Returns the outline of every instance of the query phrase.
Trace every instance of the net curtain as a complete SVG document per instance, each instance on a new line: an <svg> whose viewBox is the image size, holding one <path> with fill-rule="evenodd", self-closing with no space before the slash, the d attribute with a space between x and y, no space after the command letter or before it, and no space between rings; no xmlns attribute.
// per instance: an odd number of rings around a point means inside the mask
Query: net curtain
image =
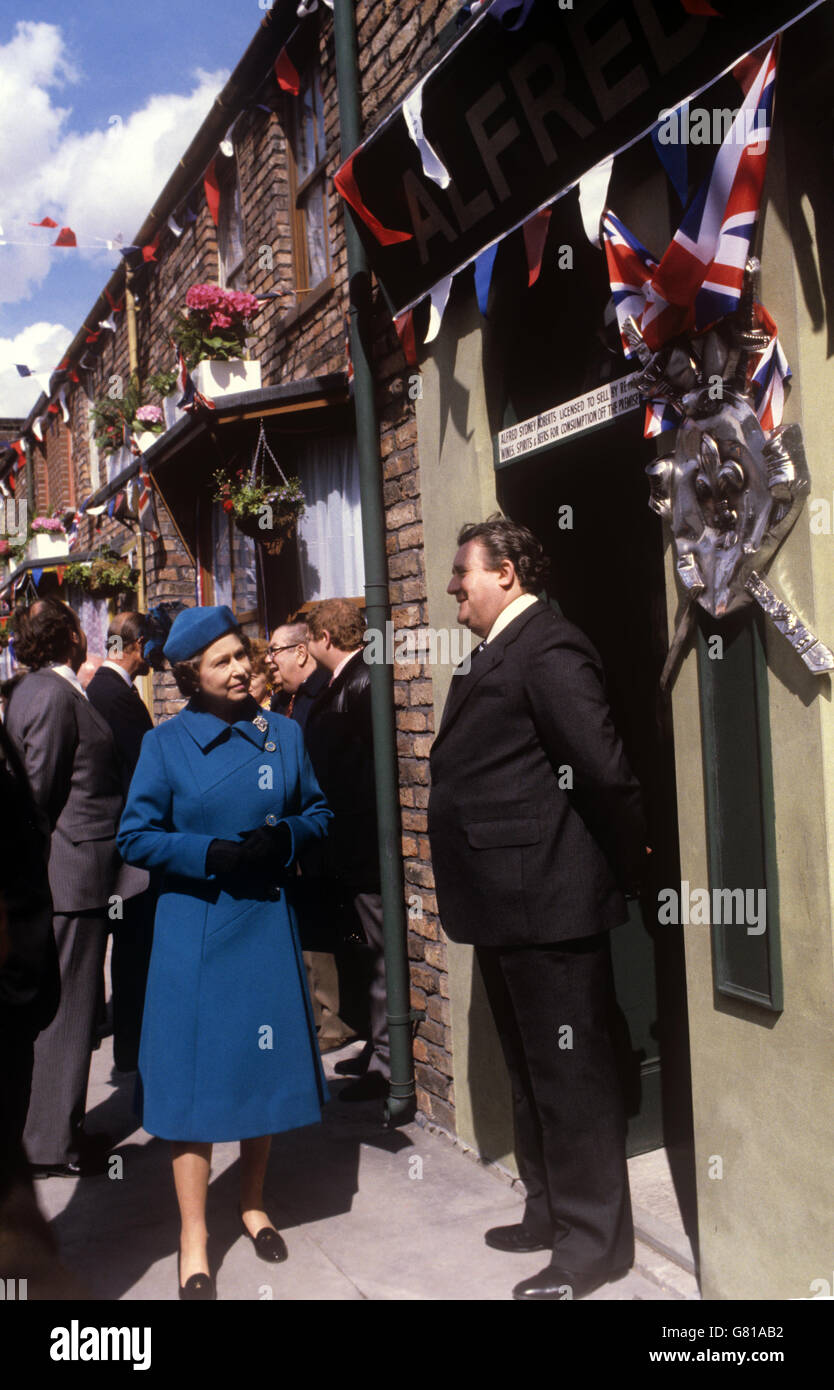
<svg viewBox="0 0 834 1390"><path fill-rule="evenodd" d="M306 501L306 509L298 524L298 556L302 594L305 602L340 596L361 596L365 580L363 558L358 459L355 438L345 435L306 441L291 466L300 478ZM281 461L286 473L286 455L281 454Z"/></svg>

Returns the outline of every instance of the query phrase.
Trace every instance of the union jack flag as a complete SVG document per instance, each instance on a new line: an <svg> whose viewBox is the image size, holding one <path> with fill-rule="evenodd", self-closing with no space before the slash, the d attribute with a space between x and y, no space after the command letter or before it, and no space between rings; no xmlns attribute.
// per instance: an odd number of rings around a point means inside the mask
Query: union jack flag
<svg viewBox="0 0 834 1390"><path fill-rule="evenodd" d="M609 211L603 219L603 233L611 283L621 331L626 317L632 313L650 350L655 351L672 337L686 331L701 332L738 307L746 264L758 214L767 162L776 69L776 44L774 40L716 155L710 176L689 205L679 227L659 264Z"/></svg>
<svg viewBox="0 0 834 1390"><path fill-rule="evenodd" d="M183 395L177 403L178 408L194 413L198 408L202 407L208 410L215 410L215 403L198 391L188 371L185 358L181 350L177 350L177 380Z"/></svg>
<svg viewBox="0 0 834 1390"><path fill-rule="evenodd" d="M776 325L762 305L756 305L756 314L761 326L771 333L771 340L759 357L750 381L755 411L764 430L771 430L782 423L785 397L785 383L791 378L792 373L785 354L778 340Z"/></svg>
<svg viewBox="0 0 834 1390"><path fill-rule="evenodd" d="M140 462L138 477L139 488L137 508L140 528L155 541L159 536L158 523L156 518L151 480L147 472Z"/></svg>
<svg viewBox="0 0 834 1390"><path fill-rule="evenodd" d="M78 541L78 529L82 514L80 511L76 510L73 517L67 536L67 551L72 552L76 546Z"/></svg>

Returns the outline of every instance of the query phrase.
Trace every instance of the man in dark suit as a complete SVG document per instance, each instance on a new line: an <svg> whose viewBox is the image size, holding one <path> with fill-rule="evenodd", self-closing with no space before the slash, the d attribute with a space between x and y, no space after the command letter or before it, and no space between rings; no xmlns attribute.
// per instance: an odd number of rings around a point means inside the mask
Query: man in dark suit
<svg viewBox="0 0 834 1390"><path fill-rule="evenodd" d="M359 1079L340 1092L339 1100L362 1101L387 1096L390 1074L390 1056L387 1017L387 997L383 941L369 669L363 658L364 622L360 609L348 599L329 599L314 606L308 615L307 647L316 662L330 673L329 682L317 697L307 719L305 738L316 777L335 816L327 838L302 861L303 874L328 880L346 910L357 917L368 945L370 984L370 1038L367 1046L355 1064L336 1064L340 1072L360 1071Z"/></svg>
<svg viewBox="0 0 834 1390"><path fill-rule="evenodd" d="M116 752L108 725L90 704L76 676L87 646L76 615L67 606L52 598L37 601L15 619L16 655L30 671L13 689L5 725L25 768L36 805L45 816L50 833L48 876L53 904L53 925L61 974L61 999L55 1018L36 1040L32 1089L24 1142L35 1176L76 1176L84 1171L84 1113L95 1018L108 930L108 907L120 866L115 837L123 801Z"/></svg>
<svg viewBox="0 0 834 1390"><path fill-rule="evenodd" d="M576 1298L628 1270L633 1260L633 1232L626 1162L624 1109L607 1022L613 992L607 932L627 918L624 891L636 889L645 852L640 794L609 716L598 655L582 633L536 597L548 568L540 545L527 529L499 517L462 529L448 591L458 602L458 621L482 640L467 671L455 674L432 751L428 822L440 917L451 940L473 944L511 1079L517 1163L527 1193L523 1222L486 1232L487 1245L506 1251L551 1250L551 1264L513 1290L516 1299Z"/></svg>
<svg viewBox="0 0 834 1390"><path fill-rule="evenodd" d="M284 713L295 720L304 732L309 713L318 694L329 683L330 673L326 667L317 665L307 646L307 620L294 620L275 629L267 648L267 658L272 668L275 690L270 709Z"/></svg>
<svg viewBox="0 0 834 1390"><path fill-rule="evenodd" d="M110 726L118 755L123 792L126 797L145 733L153 727L153 721L134 683L135 677L146 675L150 669L143 652L146 633L146 616L137 612L122 612L113 618L108 628L107 641L108 657L98 668L86 689L88 700ZM156 894L150 886L147 891L126 899L122 906L122 920L113 920L113 944L110 964L113 1006L114 1064L118 1071L136 1071L146 983L152 945Z"/></svg>
<svg viewBox="0 0 834 1390"><path fill-rule="evenodd" d="M337 1050L356 1035L340 1015L350 962L338 930L338 910L333 906L330 885L308 879L296 884L296 904L304 948L303 954L316 1024L319 1047L322 1052ZM267 660L271 666L275 691L270 706L273 711L283 713L295 721L304 732L309 714L318 695L329 683L331 672L324 666L318 666L308 649L306 618L296 617L274 630L267 647Z"/></svg>

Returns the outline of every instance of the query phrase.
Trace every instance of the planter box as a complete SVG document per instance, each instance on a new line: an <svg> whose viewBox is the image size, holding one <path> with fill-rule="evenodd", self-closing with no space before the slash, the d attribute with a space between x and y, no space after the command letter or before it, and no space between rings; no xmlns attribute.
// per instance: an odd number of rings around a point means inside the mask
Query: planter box
<svg viewBox="0 0 834 1390"><path fill-rule="evenodd" d="M233 359L229 361L215 360L205 360L200 362L191 374L197 390L210 399L250 391L261 390L261 371L259 362L241 359Z"/></svg>
<svg viewBox="0 0 834 1390"><path fill-rule="evenodd" d="M136 435L138 445L144 454L161 436L162 432L158 433L153 431L144 431Z"/></svg>
<svg viewBox="0 0 834 1390"><path fill-rule="evenodd" d="M67 554L67 538L65 534L59 534L37 533L31 537L27 549L27 556L28 560L43 559L49 559Z"/></svg>

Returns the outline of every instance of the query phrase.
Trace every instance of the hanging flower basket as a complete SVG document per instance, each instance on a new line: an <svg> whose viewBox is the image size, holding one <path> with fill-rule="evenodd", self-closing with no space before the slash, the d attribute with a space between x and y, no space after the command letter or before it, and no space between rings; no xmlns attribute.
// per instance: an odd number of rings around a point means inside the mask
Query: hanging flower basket
<svg viewBox="0 0 834 1390"><path fill-rule="evenodd" d="M96 598L115 597L128 590L135 590L138 582L138 571L132 568L128 562L120 557L110 554L104 554L89 562L72 562L67 565L64 574L64 583L80 588Z"/></svg>
<svg viewBox="0 0 834 1390"><path fill-rule="evenodd" d="M259 435L248 478L240 470L232 480L220 469L214 475L216 489L214 497L233 518L236 526L241 532L263 546L267 553L277 555L296 533L298 520L304 514L306 502L300 481L297 477L287 478L267 442L262 419ZM278 479L265 479L267 461L271 462L278 474Z"/></svg>

